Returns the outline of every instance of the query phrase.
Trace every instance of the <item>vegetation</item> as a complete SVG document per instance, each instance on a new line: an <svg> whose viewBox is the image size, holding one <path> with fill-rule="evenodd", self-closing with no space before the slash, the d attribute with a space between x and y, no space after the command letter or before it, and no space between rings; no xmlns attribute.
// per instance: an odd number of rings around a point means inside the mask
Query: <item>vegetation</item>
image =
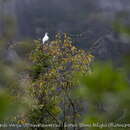
<svg viewBox="0 0 130 130"><path fill-rule="evenodd" d="M104 130L115 129L114 127L121 129L127 124L128 125L130 120L129 110L130 108L130 98L129 94L130 88L127 75L124 68L120 69L115 68L111 63L101 64L102 63L94 65L92 73L86 76L81 73L78 78L80 81L80 87L76 90L75 94L80 96L83 99L87 101L88 106L88 110L85 117L83 118L83 122L86 124L98 124L97 126L89 128L91 130L97 130L103 127L102 129ZM129 129L128 126L125 129ZM101 125L105 124L102 126Z"/></svg>
<svg viewBox="0 0 130 130"><path fill-rule="evenodd" d="M40 43L36 43L37 45L36 49L32 52L30 58L32 61L32 66L30 70L31 83L30 92L31 95L33 99L33 105L29 114L29 119L31 123L35 123L36 124L41 123L48 124L57 123L62 126L63 128L65 123L71 123L75 124L78 123L79 114L80 114L77 102L73 97L71 93L72 90L76 87L74 83L73 82L73 76L75 72L79 72L88 73L90 69L89 67L94 57L83 50L79 49L72 45L72 41L70 37L65 34L63 36L59 34L57 34L55 40L45 44L46 45L41 45Z"/></svg>
<svg viewBox="0 0 130 130"><path fill-rule="evenodd" d="M128 53L120 65L116 66L111 63L105 63L101 62L96 64L93 62L94 58L89 52L90 50L87 51L80 49L73 45L71 37L67 34L62 34L58 33L53 41L49 41L43 45L38 40L30 41L17 42L15 46L13 39L16 34L15 26L16 22L12 20L12 17L0 14L2 18L0 24L4 24L2 36L0 34L0 127L3 125L15 124L28 127L28 124L36 125L57 124L59 127L37 127L39 128L30 127L24 129L51 130L78 130L82 127L82 123L90 128L84 127L83 129L93 130L104 129L102 130L125 129L129 129L130 113L129 115L130 103L130 98L129 94L130 88L129 80L130 70L130 58ZM122 24L117 20L113 25L115 30L126 35L130 36L130 28ZM30 22L36 27L38 23L42 25L43 19L34 21L33 19L32 12L30 12ZM2 6L4 10L6 1L4 0ZM42 31L38 26L37 28L38 33ZM70 126L66 127L67 124L76 126ZM16 51L16 55L11 53ZM37 15L42 16L42 13ZM35 10L34 13L38 13Z"/></svg>
<svg viewBox="0 0 130 130"><path fill-rule="evenodd" d="M67 34L61 35L62 34L57 34L54 41L50 41L43 45L39 41L35 40L33 46L31 46L32 50L25 42L20 43L12 48L19 52L19 56L23 53L18 50L22 47L26 46L29 48L24 52L27 57L29 54L29 60L26 66L19 69L19 63L15 62L11 66L14 70L10 69L7 62L5 67L5 62L1 61L1 77L0 82L2 87L2 91L0 95L1 112L0 116L0 120L3 121L3 119L10 123L10 121L17 124L24 124L28 123L33 124L56 124L60 127L36 128L39 129L61 129L65 130L72 129L76 130L81 127L81 123L91 125L97 125L93 127L89 127L90 130L96 130L101 128L102 126L104 130L110 129L109 127L101 125L111 125L111 130L114 129L112 125L123 124L128 124L130 119L129 114L129 106L130 108L129 99L130 101L129 92L129 82L128 78L129 72L129 54L125 57L125 61L124 66L119 68L112 65L112 63L100 63L95 65L91 64L94 58L91 54L87 52L72 45L72 40ZM18 72L25 71L26 68L26 74L19 80ZM65 128L66 124L75 124L75 127L66 127ZM14 107L20 110L19 113L15 113L16 111ZM120 130L120 126L115 126L119 127ZM28 59L26 58L24 61Z"/></svg>

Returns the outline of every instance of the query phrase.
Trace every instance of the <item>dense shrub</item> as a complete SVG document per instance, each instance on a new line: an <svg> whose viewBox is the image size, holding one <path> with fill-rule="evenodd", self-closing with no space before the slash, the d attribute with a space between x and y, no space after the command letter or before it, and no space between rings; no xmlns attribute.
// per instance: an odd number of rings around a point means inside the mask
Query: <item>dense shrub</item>
<svg viewBox="0 0 130 130"><path fill-rule="evenodd" d="M93 59L92 55L83 50L79 49L72 45L72 40L67 34L61 35L62 34L57 34L55 39L54 41L50 41L46 43L43 45L39 42L40 43L36 42L37 46L32 52L30 56L30 58L32 62L32 66L30 70L31 85L30 90L30 94L33 99L33 105L29 113L29 121L32 123L44 123L44 124L48 123L52 124L53 123L57 123L61 125L62 128L65 122L66 123L77 123L78 121L79 112L78 111L79 107L76 100L75 100L71 94L71 91L76 87L74 83L73 82L72 78L75 72L81 72L86 73L90 70L89 66Z"/></svg>

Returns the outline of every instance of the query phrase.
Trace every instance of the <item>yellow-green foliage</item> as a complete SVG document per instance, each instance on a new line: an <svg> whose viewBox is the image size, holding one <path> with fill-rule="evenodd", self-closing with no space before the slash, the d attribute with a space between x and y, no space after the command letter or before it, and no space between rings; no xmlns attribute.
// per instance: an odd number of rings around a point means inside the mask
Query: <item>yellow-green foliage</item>
<svg viewBox="0 0 130 130"><path fill-rule="evenodd" d="M62 36L59 34L57 34L55 40L47 43L46 42L43 46L41 43L37 43L36 42L37 46L34 51L31 52L30 58L32 62L32 66L30 71L30 75L32 82L30 89L31 96L34 98L34 103L35 107L31 109L33 109L30 113L30 117L31 122L46 123L51 121L51 123L53 122L62 122L63 118L67 118L63 120L68 120L67 116L69 117L71 122L72 122L72 118L70 118L73 112L67 113L69 114L63 115L64 111L69 111L68 109L73 109L73 107L71 99L70 90L74 87L75 87L72 80L72 77L75 72L82 72L86 73L89 69L89 66L93 59L93 56L85 51L81 49L76 48L73 44L72 46L72 41L70 37L65 34ZM58 114L62 117L60 121L59 121ZM64 106L69 107L65 110L63 106ZM53 119L55 118L53 117L58 118L58 119Z"/></svg>

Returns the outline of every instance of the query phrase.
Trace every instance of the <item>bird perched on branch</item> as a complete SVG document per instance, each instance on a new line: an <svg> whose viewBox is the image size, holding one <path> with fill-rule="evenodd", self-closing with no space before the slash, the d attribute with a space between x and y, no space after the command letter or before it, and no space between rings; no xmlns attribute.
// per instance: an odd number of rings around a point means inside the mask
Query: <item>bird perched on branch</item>
<svg viewBox="0 0 130 130"><path fill-rule="evenodd" d="M49 39L48 33L45 33L45 35L42 39L42 44L46 44L44 43L47 42Z"/></svg>

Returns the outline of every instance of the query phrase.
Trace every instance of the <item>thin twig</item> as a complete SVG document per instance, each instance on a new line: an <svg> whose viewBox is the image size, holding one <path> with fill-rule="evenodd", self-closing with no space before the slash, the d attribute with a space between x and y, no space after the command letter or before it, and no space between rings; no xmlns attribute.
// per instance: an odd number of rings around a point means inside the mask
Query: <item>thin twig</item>
<svg viewBox="0 0 130 130"><path fill-rule="evenodd" d="M45 109L48 114L59 124L60 124L60 121L50 112L46 109Z"/></svg>

